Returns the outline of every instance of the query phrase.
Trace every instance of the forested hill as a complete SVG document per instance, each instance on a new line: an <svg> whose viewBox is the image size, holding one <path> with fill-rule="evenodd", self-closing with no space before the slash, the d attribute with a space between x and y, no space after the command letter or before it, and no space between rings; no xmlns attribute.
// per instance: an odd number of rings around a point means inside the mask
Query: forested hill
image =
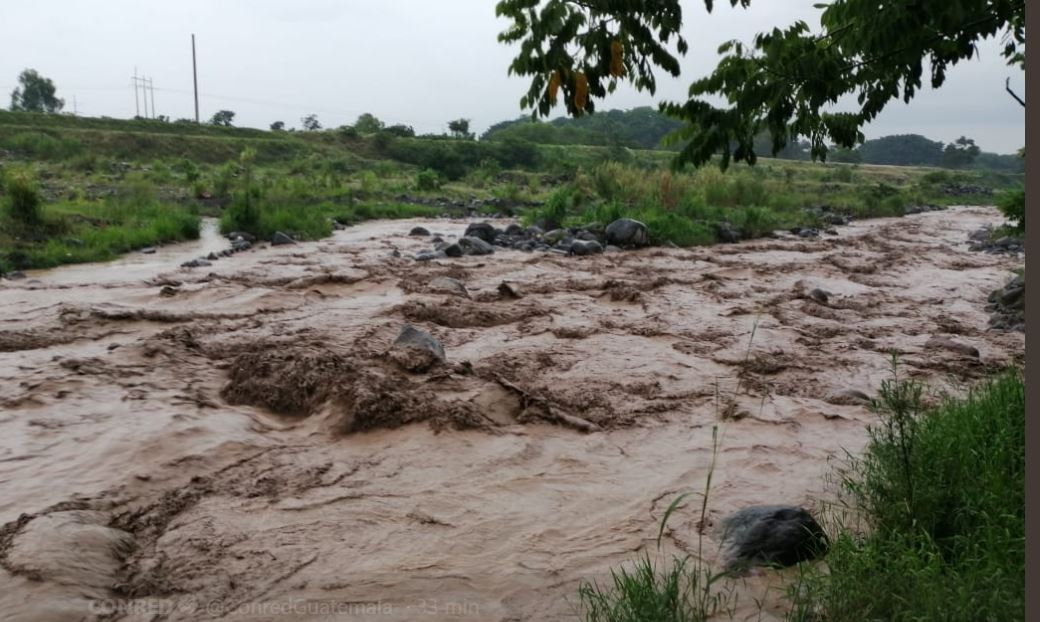
<svg viewBox="0 0 1040 622"><path fill-rule="evenodd" d="M566 145L617 146L644 149L669 149L663 142L666 136L682 126L682 122L670 118L650 107L641 107L625 111L612 110L575 118L563 117L546 122L534 121L527 116L493 125L481 136L482 140L522 139L537 144ZM963 137L948 144L916 134L886 136L866 141L855 149L834 149L828 157L831 161L851 163L956 168L988 169L1012 172L1024 172L1024 161L1017 156L982 152L971 138ZM774 157L795 160L810 160L808 143L791 144ZM767 158L771 150L769 137L764 135L756 139L756 153Z"/></svg>

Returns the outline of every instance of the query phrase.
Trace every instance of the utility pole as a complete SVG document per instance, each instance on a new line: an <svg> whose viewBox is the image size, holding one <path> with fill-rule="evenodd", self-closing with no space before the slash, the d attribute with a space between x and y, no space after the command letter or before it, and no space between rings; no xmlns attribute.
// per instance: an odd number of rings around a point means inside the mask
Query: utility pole
<svg viewBox="0 0 1040 622"><path fill-rule="evenodd" d="M73 99L73 116L78 116L78 109L76 97L74 94Z"/></svg>
<svg viewBox="0 0 1040 622"><path fill-rule="evenodd" d="M140 111L138 93L138 83L137 68L135 65L134 71L134 75L132 79L133 84L134 88L135 102L135 118L140 116Z"/></svg>
<svg viewBox="0 0 1040 622"><path fill-rule="evenodd" d="M200 124L198 91L197 68L196 59L195 36L196 35L192 34L192 53L193 71L194 93L195 115L196 124Z"/></svg>
<svg viewBox="0 0 1040 622"><path fill-rule="evenodd" d="M151 99L152 119L156 118L156 112L154 98L154 87L152 78L149 78L148 82L150 91Z"/></svg>

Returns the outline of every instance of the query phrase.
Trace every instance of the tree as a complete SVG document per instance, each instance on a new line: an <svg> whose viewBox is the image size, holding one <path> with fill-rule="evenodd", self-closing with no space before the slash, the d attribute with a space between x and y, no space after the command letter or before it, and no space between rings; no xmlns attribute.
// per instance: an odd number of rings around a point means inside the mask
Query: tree
<svg viewBox="0 0 1040 622"><path fill-rule="evenodd" d="M719 47L722 58L711 75L692 82L688 102L662 104L662 110L687 123L676 137L685 142L677 163L703 164L721 152L723 168L733 159L755 163L754 138L764 130L770 134L774 154L799 136L808 139L812 158L826 158L829 142L848 149L863 140L862 126L874 119L889 102L900 98L909 103L921 86L924 62L929 61L931 87L942 86L948 66L975 56L977 41L1004 33L1004 55L1009 65L1024 68L1025 0L949 0L942 2L867 0L835 0L821 7L819 34L802 21L756 36L751 46L733 40ZM521 46L510 68L510 73L531 77L531 85L520 106L547 117L562 91L568 113L575 116L594 111L594 100L614 91L621 79L632 83L636 89L656 92L655 67L677 77L681 71L677 56L689 49L681 34L683 19L680 0L634 1L628 0L499 0L496 12L513 23L498 39ZM830 107L849 94L857 99L854 112L833 112ZM729 104L720 108L702 98L720 96ZM730 0L730 5L747 7L752 0ZM714 0L704 0L709 12Z"/></svg>
<svg viewBox="0 0 1040 622"><path fill-rule="evenodd" d="M449 122L448 127L453 137L461 139L471 140L475 137L470 131L470 119L461 118Z"/></svg>
<svg viewBox="0 0 1040 622"><path fill-rule="evenodd" d="M415 131L413 127L402 124L398 124L386 127L383 131L388 134L399 137L415 137Z"/></svg>
<svg viewBox="0 0 1040 622"><path fill-rule="evenodd" d="M304 130L309 131L316 131L321 129L321 125L318 119L316 114L309 114L301 119L301 123Z"/></svg>
<svg viewBox="0 0 1040 622"><path fill-rule="evenodd" d="M863 162L867 164L875 164L909 166L939 166L943 158L943 143L939 141L933 141L923 136L914 134L892 135L866 141L859 149Z"/></svg>
<svg viewBox="0 0 1040 622"><path fill-rule="evenodd" d="M56 88L51 80L42 76L35 69L24 69L18 77L19 86L11 92L11 111L18 111L54 113L60 112L64 105L64 100L55 97Z"/></svg>
<svg viewBox="0 0 1040 622"><path fill-rule="evenodd" d="M943 151L942 162L942 166L949 168L964 168L969 166L974 162L981 152L981 150L972 139L962 136L954 142L947 145Z"/></svg>
<svg viewBox="0 0 1040 622"><path fill-rule="evenodd" d="M212 125L230 127L232 123L235 113L229 110L220 110L212 115L210 122Z"/></svg>
<svg viewBox="0 0 1040 622"><path fill-rule="evenodd" d="M384 123L370 113L365 113L360 115L354 125L355 130L361 134L376 134L384 128Z"/></svg>
<svg viewBox="0 0 1040 622"><path fill-rule="evenodd" d="M279 132L284 131L285 127L285 123L282 121L276 121L270 124L270 130L274 132Z"/></svg>

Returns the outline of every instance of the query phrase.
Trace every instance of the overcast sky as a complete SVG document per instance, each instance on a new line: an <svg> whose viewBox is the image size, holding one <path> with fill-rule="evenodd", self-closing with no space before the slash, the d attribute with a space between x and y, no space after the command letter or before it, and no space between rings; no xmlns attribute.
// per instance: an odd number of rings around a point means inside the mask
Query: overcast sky
<svg viewBox="0 0 1040 622"><path fill-rule="evenodd" d="M448 119L469 117L478 133L493 123L521 115L518 101L527 88L525 79L506 76L514 51L495 39L507 23L494 17L495 0L50 0L44 2L4 1L0 16L0 105L5 105L21 70L28 66L53 79L68 111L91 116L131 117L135 114L134 91L129 84L134 71L154 79L156 111L172 118L193 117L190 35L196 33L202 118L222 108L236 111L236 125L265 127L277 119L299 128L301 116L314 112L327 128L352 122L362 112L371 112L386 122L411 124L419 133L445 131ZM1005 77L1023 95L1024 73L1007 67L999 53L999 41L991 39L980 46L980 59L955 66L942 90L926 89L908 105L895 101L865 132L868 138L897 133L919 133L947 143L962 135L973 137L983 150L1009 154L1024 145L1024 110L1003 92ZM689 81L712 71L719 43L734 38L748 41L755 33L802 18L818 26L817 0L755 0L746 11L719 1L713 14L706 14L702 0L685 0L685 33L691 48L683 63L683 77L660 79L657 96L620 89L599 108L628 108L684 98Z"/></svg>

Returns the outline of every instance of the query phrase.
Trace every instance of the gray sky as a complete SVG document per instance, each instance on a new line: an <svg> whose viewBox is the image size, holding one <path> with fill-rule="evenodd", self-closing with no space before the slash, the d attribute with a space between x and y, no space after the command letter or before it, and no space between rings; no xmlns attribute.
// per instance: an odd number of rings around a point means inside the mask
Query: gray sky
<svg viewBox="0 0 1040 622"><path fill-rule="evenodd" d="M4 1L0 30L0 105L6 106L19 72L28 66L53 79L70 112L74 95L80 115L124 117L134 116L134 93L129 81L135 70L154 79L156 111L172 118L193 117L190 34L197 36L202 117L224 108L236 111L236 125L265 127L277 119L299 128L301 116L315 112L326 128L349 123L367 111L388 122L412 124L419 133L445 131L447 120L467 116L479 133L492 123L520 116L519 99L526 89L526 80L506 75L514 51L495 40L507 23L494 17L494 0L50 0L44 2ZM1003 91L1006 76L1023 96L1024 72L1005 66L997 39L980 45L980 59L955 66L942 90L926 89L908 105L895 101L865 132L869 138L893 133L919 133L948 143L963 134L973 138L984 150L1010 154L1024 144L1024 110ZM684 0L686 35L691 47L678 80L660 78L657 96L621 88L599 108L627 108L684 98L689 81L712 71L719 43L735 38L747 41L756 33L801 18L818 25L815 0L755 0L746 11L719 1L713 14L706 14L701 0Z"/></svg>

